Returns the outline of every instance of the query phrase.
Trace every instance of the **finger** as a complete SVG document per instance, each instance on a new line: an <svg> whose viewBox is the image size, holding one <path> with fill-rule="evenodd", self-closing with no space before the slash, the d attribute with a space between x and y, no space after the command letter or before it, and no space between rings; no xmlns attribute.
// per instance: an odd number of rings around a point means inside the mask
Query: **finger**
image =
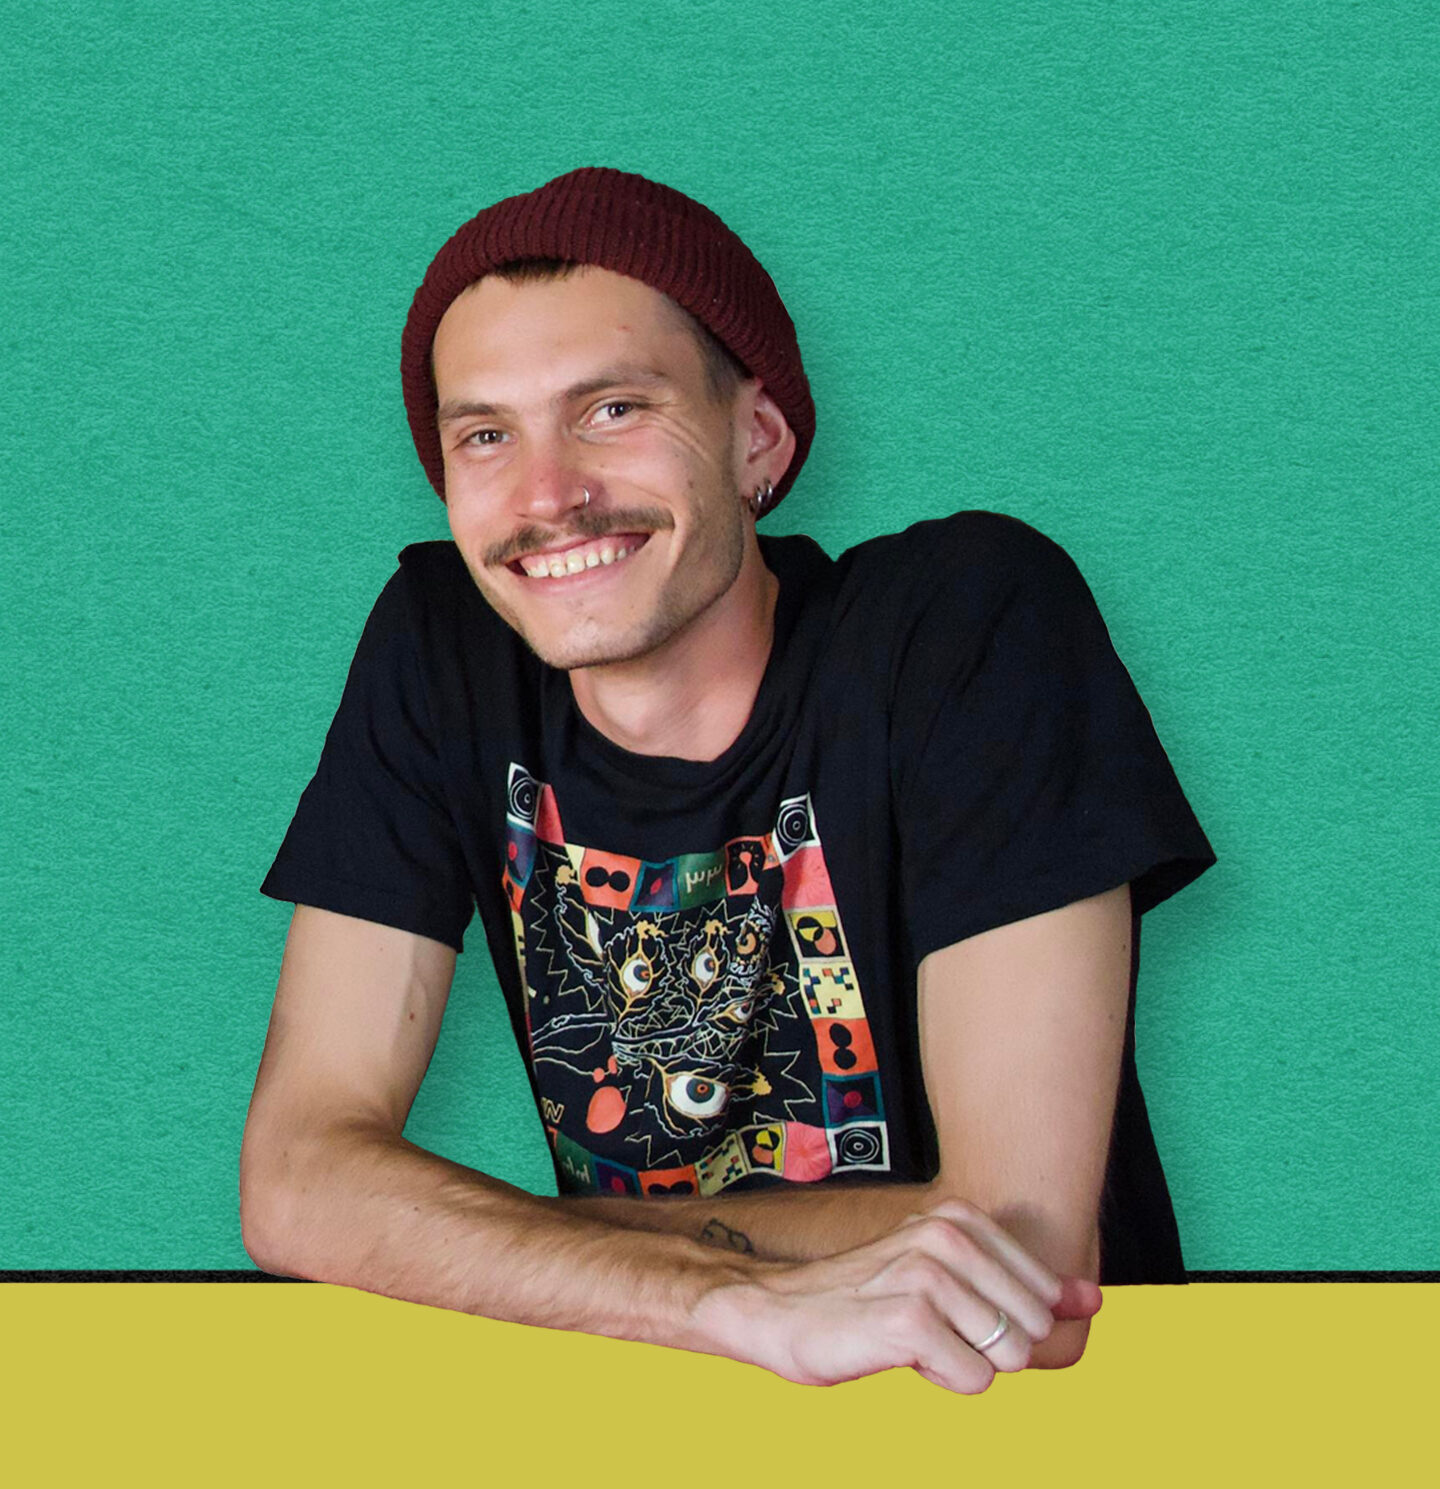
<svg viewBox="0 0 1440 1489"><path fill-rule="evenodd" d="M1002 1227L983 1211L962 1201L945 1201L942 1212L954 1215L955 1223L965 1226L980 1239L995 1246L1001 1258L1022 1275L1048 1302L1055 1319L1086 1319L1098 1312L1104 1300L1099 1285L1085 1278L1057 1274L1035 1259ZM1055 1287L1053 1298L1041 1284L1042 1279L1053 1279Z"/></svg>
<svg viewBox="0 0 1440 1489"><path fill-rule="evenodd" d="M939 1215L961 1226L981 1240L1007 1267L1050 1306L1059 1301L1062 1291L1061 1278L1028 1251L986 1212L964 1200L953 1199L943 1201L928 1213Z"/></svg>
<svg viewBox="0 0 1440 1489"><path fill-rule="evenodd" d="M928 1303L915 1299L902 1300L891 1317L892 1345L926 1379L949 1390L963 1394L978 1394L988 1388L997 1370L988 1358L969 1347Z"/></svg>
<svg viewBox="0 0 1440 1489"><path fill-rule="evenodd" d="M1015 1372L1024 1370L1029 1365L1033 1342L1032 1336L1002 1309L957 1284L952 1284L937 1294L936 1301L954 1330L969 1347L988 1361L996 1371Z"/></svg>
<svg viewBox="0 0 1440 1489"><path fill-rule="evenodd" d="M1035 1293L963 1225L933 1214L909 1229L907 1240L921 1253L939 1263L955 1281L1003 1311L1033 1339L1047 1337L1054 1322L1048 1299ZM914 1285L917 1274L907 1269L901 1273L906 1285ZM975 1338L984 1338L996 1321L989 1315L985 1327ZM906 1257L896 1258L896 1265L906 1269Z"/></svg>
<svg viewBox="0 0 1440 1489"><path fill-rule="evenodd" d="M890 1290L886 1296L927 1307L934 1316L938 1316L958 1339L988 1361L995 1370L1020 1371L1028 1366L1034 1336L1007 1311L976 1291L972 1282L958 1280L939 1258L920 1252L892 1263L875 1283ZM1049 1313L1037 1304L1047 1335L1051 1325Z"/></svg>
<svg viewBox="0 0 1440 1489"><path fill-rule="evenodd" d="M1055 1319L1083 1319L1092 1317L1102 1308L1103 1296L1100 1286L1090 1280L1076 1277L1064 1277L1062 1281L1062 1297L1052 1310Z"/></svg>

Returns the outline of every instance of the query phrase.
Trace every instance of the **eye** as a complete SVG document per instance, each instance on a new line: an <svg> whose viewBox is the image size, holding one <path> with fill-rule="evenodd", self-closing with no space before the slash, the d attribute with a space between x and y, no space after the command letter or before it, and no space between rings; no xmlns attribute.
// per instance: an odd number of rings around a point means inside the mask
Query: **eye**
<svg viewBox="0 0 1440 1489"><path fill-rule="evenodd" d="M694 1118L707 1118L719 1114L728 1102L729 1090L725 1084L692 1072L683 1072L667 1077L666 1095L671 1105L682 1114Z"/></svg>
<svg viewBox="0 0 1440 1489"><path fill-rule="evenodd" d="M691 972L696 982L703 988L708 987L715 979L719 971L718 961L713 952L707 948L698 952L692 961Z"/></svg>
<svg viewBox="0 0 1440 1489"><path fill-rule="evenodd" d="M723 1010L723 1016L737 1023L748 1023L753 1015L756 1001L752 998L745 998L734 1001Z"/></svg>
<svg viewBox="0 0 1440 1489"><path fill-rule="evenodd" d="M640 407L636 401L628 400L609 400L599 405L592 416L591 423L605 424L620 421Z"/></svg>
<svg viewBox="0 0 1440 1489"><path fill-rule="evenodd" d="M653 977L653 969L645 958L637 954L630 957L621 966L619 976L623 988L632 995L639 995L647 990Z"/></svg>
<svg viewBox="0 0 1440 1489"><path fill-rule="evenodd" d="M461 444L473 446L486 446L498 444L503 440L504 436L502 431L487 428L473 431L462 439Z"/></svg>

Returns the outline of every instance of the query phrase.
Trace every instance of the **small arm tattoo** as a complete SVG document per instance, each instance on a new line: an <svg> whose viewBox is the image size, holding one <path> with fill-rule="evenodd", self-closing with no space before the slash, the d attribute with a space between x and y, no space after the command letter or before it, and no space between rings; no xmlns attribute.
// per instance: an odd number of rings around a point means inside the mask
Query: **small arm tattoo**
<svg viewBox="0 0 1440 1489"><path fill-rule="evenodd" d="M755 1249L749 1237L742 1232L726 1225L717 1218L711 1218L701 1230L699 1238L703 1243L719 1248L754 1255Z"/></svg>

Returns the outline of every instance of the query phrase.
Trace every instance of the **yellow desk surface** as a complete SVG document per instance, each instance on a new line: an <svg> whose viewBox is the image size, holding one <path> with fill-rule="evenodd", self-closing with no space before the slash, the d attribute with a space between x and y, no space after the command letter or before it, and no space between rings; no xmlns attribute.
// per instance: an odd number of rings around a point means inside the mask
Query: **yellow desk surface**
<svg viewBox="0 0 1440 1489"><path fill-rule="evenodd" d="M1440 1289L1429 1283L1231 1283L1109 1290L1084 1360L1071 1370L1002 1376L980 1397L954 1397L905 1370L825 1389L799 1387L729 1360L482 1320L319 1285L18 1283L0 1287L0 1411L10 1484L29 1485L254 1485L625 1484L632 1489L883 1488L915 1477L1004 1489L1032 1485L1404 1485L1440 1482L1434 1458Z"/></svg>

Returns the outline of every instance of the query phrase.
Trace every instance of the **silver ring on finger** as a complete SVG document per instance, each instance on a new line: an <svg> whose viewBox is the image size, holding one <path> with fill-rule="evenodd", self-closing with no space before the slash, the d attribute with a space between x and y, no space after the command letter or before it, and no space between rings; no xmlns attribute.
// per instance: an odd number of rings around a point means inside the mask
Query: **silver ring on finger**
<svg viewBox="0 0 1440 1489"><path fill-rule="evenodd" d="M1010 1327L1010 1320L1003 1310L997 1310L998 1316L998 1322L996 1327L988 1337L973 1347L978 1351L982 1352L999 1342L1006 1334Z"/></svg>

